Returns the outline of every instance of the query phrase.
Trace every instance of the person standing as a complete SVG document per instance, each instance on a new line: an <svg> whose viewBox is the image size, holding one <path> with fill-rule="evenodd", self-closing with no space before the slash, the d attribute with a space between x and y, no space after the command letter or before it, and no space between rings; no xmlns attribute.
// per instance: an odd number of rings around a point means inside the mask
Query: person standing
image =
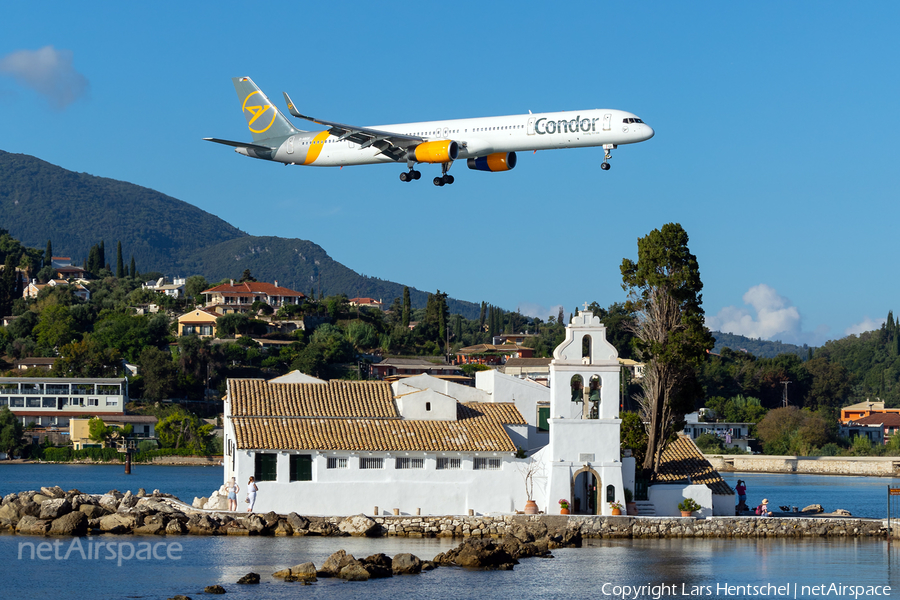
<svg viewBox="0 0 900 600"><path fill-rule="evenodd" d="M738 495L738 505L742 511L747 511L746 500L746 485L744 481L739 479L735 488Z"/></svg>
<svg viewBox="0 0 900 600"><path fill-rule="evenodd" d="M247 502L249 506L247 510L248 513L252 512L254 507L257 495L258 488L256 484L253 476L249 476Z"/></svg>
<svg viewBox="0 0 900 600"><path fill-rule="evenodd" d="M229 511L233 512L237 510L237 493L239 492L239 488L234 477L232 477L226 485L227 496L229 504Z"/></svg>

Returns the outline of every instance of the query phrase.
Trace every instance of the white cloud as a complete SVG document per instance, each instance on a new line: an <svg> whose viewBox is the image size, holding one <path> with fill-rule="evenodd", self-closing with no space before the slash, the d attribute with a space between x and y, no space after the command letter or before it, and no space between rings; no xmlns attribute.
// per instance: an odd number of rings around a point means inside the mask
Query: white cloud
<svg viewBox="0 0 900 600"><path fill-rule="evenodd" d="M862 321L847 328L844 332L845 335L857 335L861 333L878 329L885 323L886 319L880 319L874 320L866 316Z"/></svg>
<svg viewBox="0 0 900 600"><path fill-rule="evenodd" d="M717 315L706 317L706 324L710 329L754 338L775 339L788 343L803 343L812 341L813 334L804 333L801 329L801 316L798 308L792 305L789 299L779 295L776 290L765 284L760 284L749 289L743 296L744 304L750 306L752 310L742 307L730 306L722 308ZM817 331L816 335L826 333Z"/></svg>
<svg viewBox="0 0 900 600"><path fill-rule="evenodd" d="M534 318L536 317L546 321L550 315L557 318L561 305L552 306L548 308L535 303L522 302L517 305L518 312L523 315Z"/></svg>
<svg viewBox="0 0 900 600"><path fill-rule="evenodd" d="M0 58L0 72L12 76L21 84L30 88L45 96L52 107L57 110L62 110L74 101L88 93L89 85L87 78L75 70L72 63L73 53L69 50L57 50L50 45L35 51L25 50L17 51Z"/></svg>

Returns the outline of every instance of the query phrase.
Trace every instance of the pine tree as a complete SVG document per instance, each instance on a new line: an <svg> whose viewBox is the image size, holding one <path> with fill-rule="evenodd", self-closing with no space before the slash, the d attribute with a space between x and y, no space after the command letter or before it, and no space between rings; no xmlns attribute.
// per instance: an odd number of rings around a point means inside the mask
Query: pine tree
<svg viewBox="0 0 900 600"><path fill-rule="evenodd" d="M118 241L117 246L117 255L116 276L119 280L125 277L125 271L123 258L122 253L122 246L121 241Z"/></svg>

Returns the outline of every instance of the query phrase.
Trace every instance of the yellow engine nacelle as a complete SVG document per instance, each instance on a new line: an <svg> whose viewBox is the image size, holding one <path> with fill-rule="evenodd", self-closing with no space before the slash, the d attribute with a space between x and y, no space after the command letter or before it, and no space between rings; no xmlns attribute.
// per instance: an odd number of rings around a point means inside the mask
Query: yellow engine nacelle
<svg viewBox="0 0 900 600"><path fill-rule="evenodd" d="M491 154L483 157L471 158L467 159L467 165L469 169L493 172L498 172L511 170L516 166L517 158L515 152L502 152Z"/></svg>
<svg viewBox="0 0 900 600"><path fill-rule="evenodd" d="M424 163L446 163L458 159L458 143L451 140L439 140L424 142L410 150L411 158L417 162Z"/></svg>

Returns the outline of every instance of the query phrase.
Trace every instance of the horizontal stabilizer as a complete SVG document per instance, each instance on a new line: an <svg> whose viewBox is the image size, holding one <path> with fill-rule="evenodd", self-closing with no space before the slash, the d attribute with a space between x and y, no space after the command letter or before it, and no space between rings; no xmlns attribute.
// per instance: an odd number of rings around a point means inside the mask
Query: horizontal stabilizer
<svg viewBox="0 0 900 600"><path fill-rule="evenodd" d="M270 152L276 148L243 142L232 141L215 138L203 138L205 141L209 141L237 148L246 148L269 152Z"/></svg>

